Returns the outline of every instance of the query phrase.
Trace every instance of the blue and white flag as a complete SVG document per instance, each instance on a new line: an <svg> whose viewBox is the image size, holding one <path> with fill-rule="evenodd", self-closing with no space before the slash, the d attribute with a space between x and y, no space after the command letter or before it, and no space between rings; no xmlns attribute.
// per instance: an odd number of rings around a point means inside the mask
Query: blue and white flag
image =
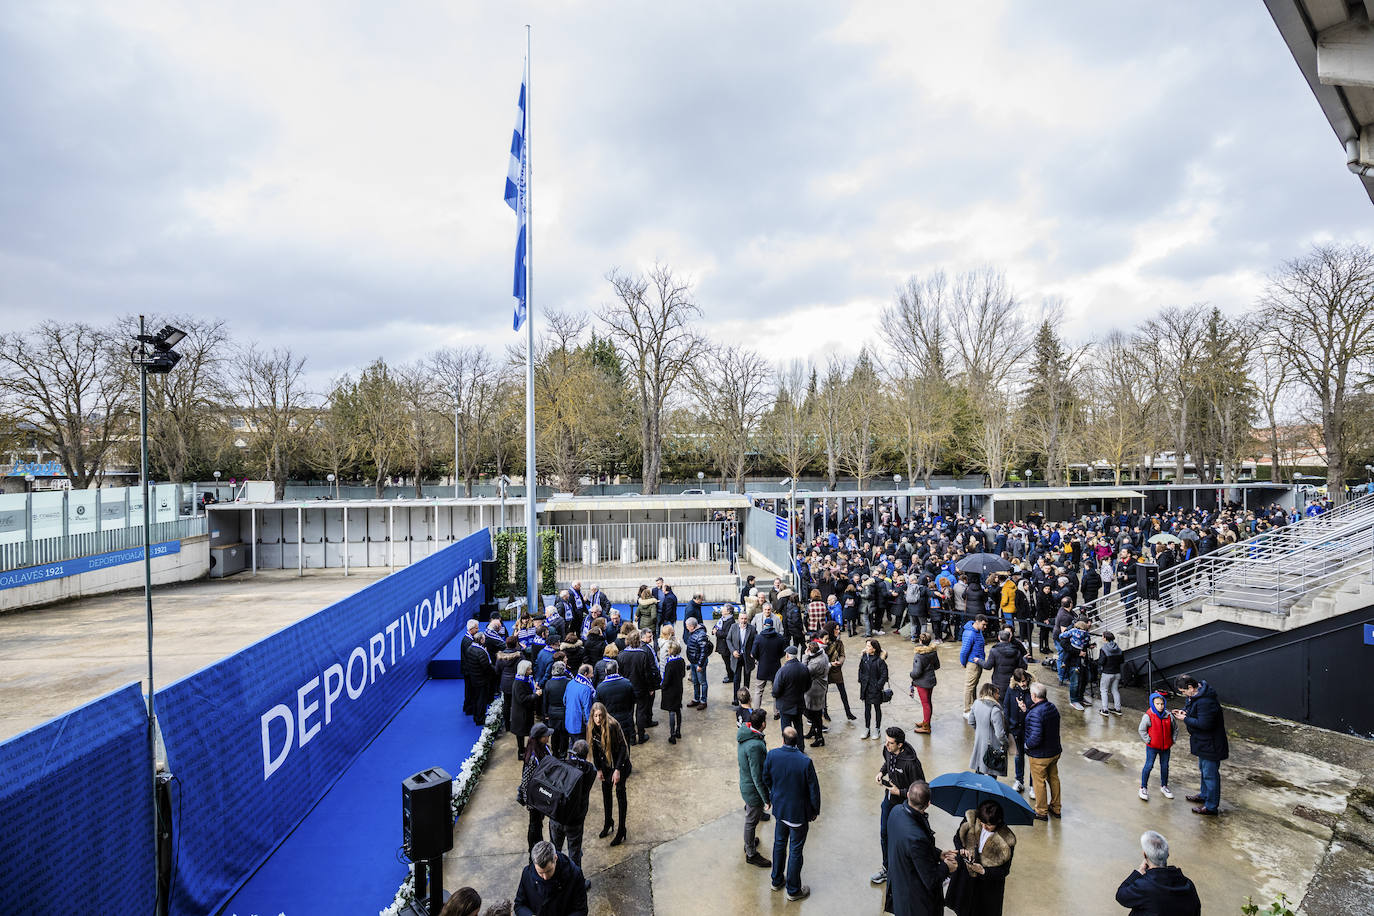
<svg viewBox="0 0 1374 916"><path fill-rule="evenodd" d="M528 60L520 89L517 117L510 148L510 161L505 187L505 202L516 212L518 232L515 253L513 295L516 299L513 323L514 330L519 330L527 317L526 286L526 244L528 147L526 143Z"/></svg>

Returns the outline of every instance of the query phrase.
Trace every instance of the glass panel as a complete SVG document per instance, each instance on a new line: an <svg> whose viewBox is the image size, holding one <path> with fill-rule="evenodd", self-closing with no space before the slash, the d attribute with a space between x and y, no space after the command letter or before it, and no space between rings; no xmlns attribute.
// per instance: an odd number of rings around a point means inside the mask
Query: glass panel
<svg viewBox="0 0 1374 916"><path fill-rule="evenodd" d="M156 523L176 520L179 514L179 509L177 493L178 485L174 484L164 484L152 486L153 508L153 521Z"/></svg>
<svg viewBox="0 0 1374 916"><path fill-rule="evenodd" d="M126 514L126 499L127 488L106 488L101 491L101 525L103 529L116 529L126 527L127 523Z"/></svg>
<svg viewBox="0 0 1374 916"><path fill-rule="evenodd" d="M97 531L96 503L97 497L97 490L71 490L68 496L68 529L70 534L78 534Z"/></svg>
<svg viewBox="0 0 1374 916"><path fill-rule="evenodd" d="M33 538L40 539L62 536L63 491L46 491L32 493Z"/></svg>
<svg viewBox="0 0 1374 916"><path fill-rule="evenodd" d="M128 494L129 513L126 522L126 526L132 528L141 528L143 524L143 498L141 485L122 489Z"/></svg>
<svg viewBox="0 0 1374 916"><path fill-rule="evenodd" d="M26 536L26 494L19 493L15 494L0 494L0 543L23 543Z"/></svg>

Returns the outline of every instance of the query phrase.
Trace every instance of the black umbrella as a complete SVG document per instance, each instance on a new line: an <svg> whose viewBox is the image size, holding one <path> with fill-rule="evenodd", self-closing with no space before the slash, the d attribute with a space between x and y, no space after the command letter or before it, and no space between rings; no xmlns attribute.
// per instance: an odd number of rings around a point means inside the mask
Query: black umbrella
<svg viewBox="0 0 1374 916"><path fill-rule="evenodd" d="M1011 572L1011 566L1007 561L996 555L987 553L976 553L968 555L956 562L955 566L957 571L968 573L977 573L984 581L992 574Z"/></svg>

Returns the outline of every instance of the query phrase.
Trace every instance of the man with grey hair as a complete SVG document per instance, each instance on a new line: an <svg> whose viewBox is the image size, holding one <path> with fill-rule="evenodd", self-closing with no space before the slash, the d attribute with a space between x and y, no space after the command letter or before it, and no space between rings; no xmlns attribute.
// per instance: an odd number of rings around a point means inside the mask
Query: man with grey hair
<svg viewBox="0 0 1374 916"><path fill-rule="evenodd" d="M1157 832L1150 830L1141 835L1142 859L1140 865L1123 880L1116 894L1117 904L1130 909L1132 916L1199 916L1201 911L1200 899L1194 884L1176 867L1167 865L1169 850L1167 839Z"/></svg>
<svg viewBox="0 0 1374 916"><path fill-rule="evenodd" d="M1061 818L1060 782L1057 767L1062 751L1060 736L1060 718L1057 708L1047 698L1047 688L1042 682L1031 683L1029 691L1030 705L1018 698L1017 703L1024 714L1023 751L1028 759L1033 795L1035 802L1033 816L1036 820L1046 821L1051 816Z"/></svg>
<svg viewBox="0 0 1374 916"><path fill-rule="evenodd" d="M531 862L523 869L514 902L514 912L520 916L584 916L587 912L587 885L582 872L566 855L559 853L550 841L542 840L535 844L531 852Z"/></svg>

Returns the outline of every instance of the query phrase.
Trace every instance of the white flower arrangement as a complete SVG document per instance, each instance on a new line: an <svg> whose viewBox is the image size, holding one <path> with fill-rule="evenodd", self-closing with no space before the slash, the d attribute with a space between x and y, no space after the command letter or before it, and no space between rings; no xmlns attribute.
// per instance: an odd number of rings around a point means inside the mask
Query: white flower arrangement
<svg viewBox="0 0 1374 916"><path fill-rule="evenodd" d="M502 727L502 701L498 696L488 708L485 727L471 753L461 764L458 774L452 781L451 812L455 820L466 806L484 769L497 736ZM392 902L389 906L379 911L379 916L400 916L415 898L413 862L409 873L398 889Z"/></svg>

